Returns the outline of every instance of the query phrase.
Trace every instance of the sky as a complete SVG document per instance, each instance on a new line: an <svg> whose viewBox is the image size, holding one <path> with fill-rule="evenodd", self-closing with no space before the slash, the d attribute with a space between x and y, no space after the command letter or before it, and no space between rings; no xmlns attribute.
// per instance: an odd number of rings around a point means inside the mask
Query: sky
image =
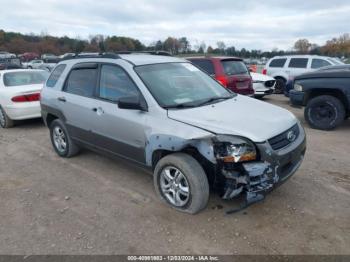
<svg viewBox="0 0 350 262"><path fill-rule="evenodd" d="M226 45L241 48L264 50L278 49L289 50L293 47L295 41L301 38L307 38L311 43L323 44L330 39L350 32L350 0L262 0L137 0L0 0L0 30L39 34L43 32L56 36L78 37L84 39L95 34L126 36L136 38L147 45L159 39L164 40L169 36L178 37L186 36L191 42L192 46L198 45L203 41L208 45L215 47L218 41L224 41Z"/></svg>

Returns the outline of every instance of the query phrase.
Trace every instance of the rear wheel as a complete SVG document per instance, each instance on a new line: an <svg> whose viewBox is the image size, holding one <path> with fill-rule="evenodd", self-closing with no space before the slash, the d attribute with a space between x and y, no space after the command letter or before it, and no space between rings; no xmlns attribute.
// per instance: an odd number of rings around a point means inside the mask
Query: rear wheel
<svg viewBox="0 0 350 262"><path fill-rule="evenodd" d="M0 105L0 126L3 128L8 128L13 127L14 123L14 121L8 117L6 113L2 107Z"/></svg>
<svg viewBox="0 0 350 262"><path fill-rule="evenodd" d="M275 77L276 81L275 88L275 93L278 94L282 94L284 91L286 84L286 80L284 78L280 77Z"/></svg>
<svg viewBox="0 0 350 262"><path fill-rule="evenodd" d="M343 105L341 101L337 98L333 96L326 95L322 95L312 99L308 102L306 107L304 113L305 118L311 127L318 129L325 130L329 130L333 129L339 125L344 121L345 117L345 110Z"/></svg>
<svg viewBox="0 0 350 262"><path fill-rule="evenodd" d="M154 173L154 184L157 194L161 199L172 207L182 212L193 214L197 213L206 207L209 197L209 186L207 177L202 167L194 158L187 154L181 153L175 153L162 158L156 165Z"/></svg>
<svg viewBox="0 0 350 262"><path fill-rule="evenodd" d="M79 152L79 150L78 146L74 143L70 137L64 124L61 120L57 119L51 123L50 128L50 135L52 144L57 154L62 157L69 158L75 155Z"/></svg>

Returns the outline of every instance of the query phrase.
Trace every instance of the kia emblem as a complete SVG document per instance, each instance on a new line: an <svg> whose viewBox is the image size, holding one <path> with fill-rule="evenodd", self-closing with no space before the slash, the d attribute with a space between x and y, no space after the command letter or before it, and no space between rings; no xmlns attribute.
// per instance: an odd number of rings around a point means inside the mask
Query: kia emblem
<svg viewBox="0 0 350 262"><path fill-rule="evenodd" d="M292 142L295 141L297 136L296 135L294 131L292 130L287 133L287 137L288 141Z"/></svg>

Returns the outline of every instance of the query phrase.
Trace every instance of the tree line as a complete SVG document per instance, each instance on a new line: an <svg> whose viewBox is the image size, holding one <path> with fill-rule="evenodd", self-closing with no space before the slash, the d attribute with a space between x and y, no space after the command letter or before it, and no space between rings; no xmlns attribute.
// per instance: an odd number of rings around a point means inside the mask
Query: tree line
<svg viewBox="0 0 350 262"><path fill-rule="evenodd" d="M350 38L349 34L345 34L337 38L334 38L328 41L322 46L311 43L306 39L299 39L294 45L292 49L287 51L283 50L274 49L270 51L253 50L249 50L245 48L237 49L233 46L227 46L223 41L218 41L215 46L207 46L205 42L192 44L186 37L174 38L176 37L169 37L164 40L158 40L146 46L137 39L128 37L116 36L92 35L87 39L82 39L78 37L72 38L66 36L60 37L56 37L43 33L39 35L31 34L24 34L0 30L0 51L7 51L11 53L20 54L27 52L34 52L39 54L48 53L52 53L58 55L66 53L95 52L141 51L151 51L164 50L176 55L201 54L209 54L220 55L237 56L245 58L259 58L264 57L269 58L277 55L294 54L314 54L344 57L350 57Z"/></svg>

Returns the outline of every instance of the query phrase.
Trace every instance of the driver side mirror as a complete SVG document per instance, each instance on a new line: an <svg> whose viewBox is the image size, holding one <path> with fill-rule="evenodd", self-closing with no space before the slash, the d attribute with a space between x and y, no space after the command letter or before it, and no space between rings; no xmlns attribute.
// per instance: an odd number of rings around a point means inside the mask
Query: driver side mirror
<svg viewBox="0 0 350 262"><path fill-rule="evenodd" d="M148 111L148 108L146 103L143 98L142 98L139 96L129 96L127 97L121 97L118 101L118 107L121 109L140 110L143 111Z"/></svg>

